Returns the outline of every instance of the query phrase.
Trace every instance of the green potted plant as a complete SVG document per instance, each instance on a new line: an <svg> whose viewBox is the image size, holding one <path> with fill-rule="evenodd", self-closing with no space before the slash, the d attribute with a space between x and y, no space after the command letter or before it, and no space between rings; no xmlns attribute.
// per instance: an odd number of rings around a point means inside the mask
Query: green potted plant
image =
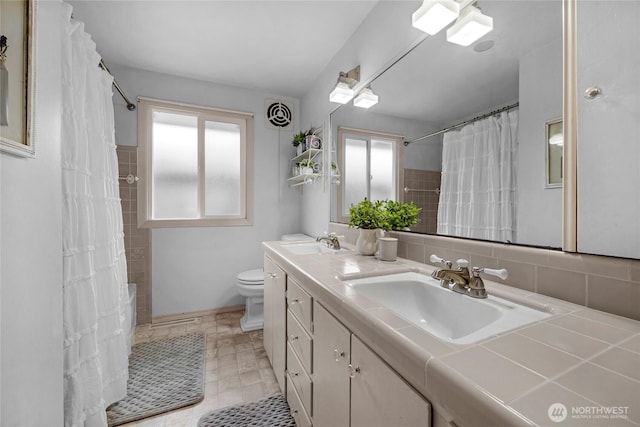
<svg viewBox="0 0 640 427"><path fill-rule="evenodd" d="M385 200L383 206L385 213L387 230L408 230L413 225L417 224L419 220L418 216L421 210L414 202L407 203L390 200Z"/></svg>
<svg viewBox="0 0 640 427"><path fill-rule="evenodd" d="M356 249L363 255L372 255L376 252L377 246L377 238L376 233L378 229L387 229L387 225L386 214L383 207L384 201L371 201L366 198L356 205L352 205L350 209L349 228L359 228L359 234L356 243Z"/></svg>
<svg viewBox="0 0 640 427"><path fill-rule="evenodd" d="M297 152L297 155L299 155L304 151L305 141L307 135L307 131L302 131L294 135L292 142L293 147L295 147Z"/></svg>
<svg viewBox="0 0 640 427"><path fill-rule="evenodd" d="M313 160L309 159L304 159L299 162L299 164L301 169L301 173L304 174L311 174L314 172L314 168L316 164L317 163Z"/></svg>

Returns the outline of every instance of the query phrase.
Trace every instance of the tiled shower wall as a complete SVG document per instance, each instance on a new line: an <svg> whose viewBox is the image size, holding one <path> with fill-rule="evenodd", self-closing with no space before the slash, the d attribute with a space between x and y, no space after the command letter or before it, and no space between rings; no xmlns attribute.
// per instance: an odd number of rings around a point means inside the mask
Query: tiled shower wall
<svg viewBox="0 0 640 427"><path fill-rule="evenodd" d="M139 325L151 322L151 243L149 229L137 228L137 184L128 184L125 180L120 180L120 195L123 213L123 217L125 248L129 283L136 283L136 323ZM137 175L137 147L123 146L117 146L118 165L120 178L130 174Z"/></svg>
<svg viewBox="0 0 640 427"><path fill-rule="evenodd" d="M510 245L499 243L391 231L388 235L399 238L398 256L430 265L429 258L431 254L436 254L449 260L468 259L472 266L495 268L506 268L509 273L508 279L502 280L493 277L489 279L535 293L539 293L617 315L640 320L640 260L635 260L601 256L568 253L556 250ZM330 223L329 231L345 236L346 242L354 244L358 234L358 229L349 229L346 224Z"/></svg>
<svg viewBox="0 0 640 427"><path fill-rule="evenodd" d="M437 229L437 216L441 175L441 171L434 171L411 169L404 169L404 185L409 191L404 194L404 202L413 202L422 209L419 215L419 222L415 225L410 230L421 233L436 233Z"/></svg>

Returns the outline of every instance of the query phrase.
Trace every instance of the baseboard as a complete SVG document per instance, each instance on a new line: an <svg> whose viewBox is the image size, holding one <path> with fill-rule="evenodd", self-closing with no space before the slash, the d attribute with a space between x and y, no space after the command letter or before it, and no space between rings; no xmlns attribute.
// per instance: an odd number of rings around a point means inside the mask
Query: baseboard
<svg viewBox="0 0 640 427"><path fill-rule="evenodd" d="M236 305L223 307L215 309L168 315L159 316L151 318L151 327L170 324L184 324L193 321L197 318L218 314L240 311L244 309L246 305L242 304L243 305Z"/></svg>

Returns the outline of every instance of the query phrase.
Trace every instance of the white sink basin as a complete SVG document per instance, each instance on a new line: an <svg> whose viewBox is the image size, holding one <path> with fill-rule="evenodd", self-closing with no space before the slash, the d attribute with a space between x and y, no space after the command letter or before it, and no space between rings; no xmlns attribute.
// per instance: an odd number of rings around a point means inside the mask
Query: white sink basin
<svg viewBox="0 0 640 427"><path fill-rule="evenodd" d="M292 253L297 255L324 254L334 254L346 251L345 249L334 249L330 248L323 242L307 241L309 242L295 243L283 244L283 248Z"/></svg>
<svg viewBox="0 0 640 427"><path fill-rule="evenodd" d="M452 343L463 344L473 343L494 335L550 316L550 313L515 303L511 301L491 295L485 299L475 299L441 287L438 281L426 275L415 273L401 273L397 274L352 280L345 283L359 293L375 301L393 311L400 316L442 339Z"/></svg>

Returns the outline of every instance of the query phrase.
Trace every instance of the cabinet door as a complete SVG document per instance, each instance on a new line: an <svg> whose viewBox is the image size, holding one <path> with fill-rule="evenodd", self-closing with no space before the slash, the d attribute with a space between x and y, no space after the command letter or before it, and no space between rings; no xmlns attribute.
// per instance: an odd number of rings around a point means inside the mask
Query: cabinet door
<svg viewBox="0 0 640 427"><path fill-rule="evenodd" d="M275 274L275 265L266 255L264 258L264 303L263 307L264 315L263 338L263 342L265 350L270 361L273 363L273 298Z"/></svg>
<svg viewBox="0 0 640 427"><path fill-rule="evenodd" d="M352 369L351 392L351 427L386 427L390 426L401 427L407 427L430 426L430 404L417 393L398 375L356 337L352 335L351 360Z"/></svg>
<svg viewBox="0 0 640 427"><path fill-rule="evenodd" d="M640 180L640 143L640 1L579 1L577 5L577 65L578 115L577 120L578 188L578 252L617 256L640 259L640 192L637 187ZM592 98L583 96L588 89L599 86L601 94Z"/></svg>
<svg viewBox="0 0 640 427"><path fill-rule="evenodd" d="M286 347L286 301L285 297L286 285L286 273L274 263L269 258L265 257L264 270L265 268L265 292L264 301L265 323L263 332L265 349L270 359L277 380L281 390L285 391Z"/></svg>
<svg viewBox="0 0 640 427"><path fill-rule="evenodd" d="M319 304L314 302L314 340L313 359L314 363L313 386L313 424L317 427L349 426L349 374L348 370L350 347L350 332Z"/></svg>

